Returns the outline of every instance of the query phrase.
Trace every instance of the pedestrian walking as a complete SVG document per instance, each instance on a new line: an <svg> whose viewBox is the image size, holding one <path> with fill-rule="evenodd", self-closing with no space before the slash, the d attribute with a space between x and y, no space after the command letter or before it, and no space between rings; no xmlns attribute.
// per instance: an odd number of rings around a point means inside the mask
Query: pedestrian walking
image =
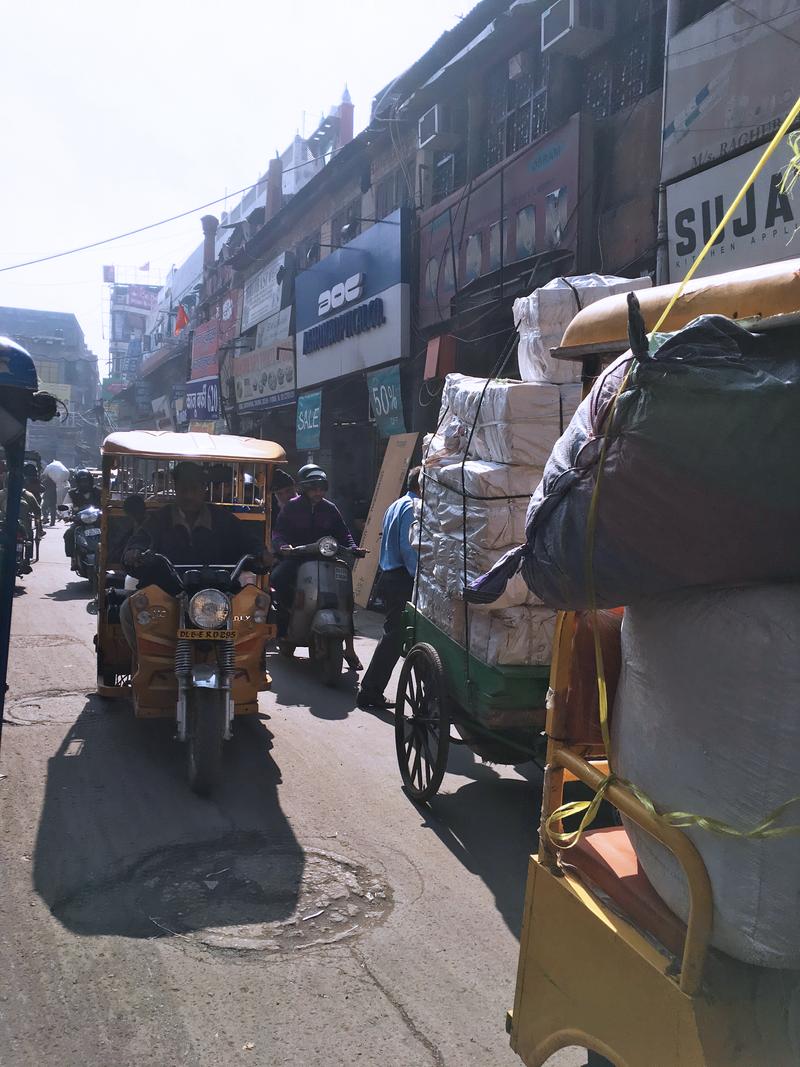
<svg viewBox="0 0 800 1067"><path fill-rule="evenodd" d="M421 467L414 467L408 474L406 494L391 504L384 515L379 563L381 570L377 588L385 604L386 612L383 634L376 648L369 666L362 679L356 706L365 710L381 710L394 707L394 703L386 700L385 689L401 653L404 609L412 594L417 564L417 552L409 535L414 518L414 504L419 495Z"/></svg>

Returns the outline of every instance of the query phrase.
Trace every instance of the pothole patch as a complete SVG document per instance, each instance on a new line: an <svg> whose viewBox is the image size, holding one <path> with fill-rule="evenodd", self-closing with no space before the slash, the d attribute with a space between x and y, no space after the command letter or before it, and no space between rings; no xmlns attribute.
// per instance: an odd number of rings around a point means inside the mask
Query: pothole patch
<svg viewBox="0 0 800 1067"><path fill-rule="evenodd" d="M86 706L86 689L71 691L53 690L36 693L7 700L4 711L4 721L12 725L21 726L72 723L81 715L92 714L92 709Z"/></svg>
<svg viewBox="0 0 800 1067"><path fill-rule="evenodd" d="M239 834L219 842L169 848L151 854L112 882L88 889L53 909L59 920L76 932L142 937L173 937L181 946L193 944L206 949L246 952L289 953L355 938L385 919L392 907L391 892L384 878L357 861L320 849L274 844L260 835Z"/></svg>
<svg viewBox="0 0 800 1067"><path fill-rule="evenodd" d="M50 634L38 635L12 634L10 640L12 645L21 645L27 649L34 648L47 648L62 647L77 644L83 644L80 638L74 635L64 634Z"/></svg>

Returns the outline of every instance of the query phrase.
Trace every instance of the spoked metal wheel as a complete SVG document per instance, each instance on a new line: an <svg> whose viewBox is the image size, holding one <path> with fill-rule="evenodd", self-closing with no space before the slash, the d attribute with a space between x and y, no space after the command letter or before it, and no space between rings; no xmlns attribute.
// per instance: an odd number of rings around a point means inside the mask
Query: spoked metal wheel
<svg viewBox="0 0 800 1067"><path fill-rule="evenodd" d="M450 718L444 671L438 652L431 644L421 643L413 646L406 657L399 680L395 716L395 735L398 763L405 790L414 800L425 802L435 795L441 784L447 765L449 745Z"/></svg>

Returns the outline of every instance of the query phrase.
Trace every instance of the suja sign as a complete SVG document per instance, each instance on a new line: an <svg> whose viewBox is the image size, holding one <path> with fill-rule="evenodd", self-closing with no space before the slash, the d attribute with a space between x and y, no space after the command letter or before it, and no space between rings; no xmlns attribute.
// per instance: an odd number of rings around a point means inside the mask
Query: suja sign
<svg viewBox="0 0 800 1067"><path fill-rule="evenodd" d="M373 414L381 436L388 437L405 431L399 365L394 366L369 373L367 377L368 391Z"/></svg>

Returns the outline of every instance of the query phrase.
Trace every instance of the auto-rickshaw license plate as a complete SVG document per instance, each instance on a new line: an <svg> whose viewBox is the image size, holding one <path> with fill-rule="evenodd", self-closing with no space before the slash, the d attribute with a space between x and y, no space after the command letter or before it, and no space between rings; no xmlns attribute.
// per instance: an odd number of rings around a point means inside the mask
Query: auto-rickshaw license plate
<svg viewBox="0 0 800 1067"><path fill-rule="evenodd" d="M236 640L238 631L225 629L179 629L178 634L179 639L212 641L231 640Z"/></svg>

